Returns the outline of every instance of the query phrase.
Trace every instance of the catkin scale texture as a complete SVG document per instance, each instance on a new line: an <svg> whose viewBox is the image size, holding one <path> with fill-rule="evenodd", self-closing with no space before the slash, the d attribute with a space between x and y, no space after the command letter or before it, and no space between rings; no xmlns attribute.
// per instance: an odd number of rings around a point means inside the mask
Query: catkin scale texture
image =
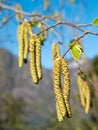
<svg viewBox="0 0 98 130"><path fill-rule="evenodd" d="M36 43L35 38L33 35L30 39L30 44L29 48L30 54L30 70L33 82L36 84L38 84L38 79L37 75L36 66L35 55L36 57L35 47Z"/></svg>
<svg viewBox="0 0 98 130"><path fill-rule="evenodd" d="M59 122L63 121L63 117L61 112L60 109L59 102L56 101L56 105L57 117Z"/></svg>
<svg viewBox="0 0 98 130"><path fill-rule="evenodd" d="M18 44L19 56L18 62L20 69L23 65L23 61L24 47L24 42L23 38L24 28L24 23L23 23L19 25L18 28L18 35L17 33L18 37L19 46Z"/></svg>
<svg viewBox="0 0 98 130"><path fill-rule="evenodd" d="M70 100L69 102L70 96L69 98L70 94L70 76L67 62L66 61L64 58L61 58L61 71L63 75L63 94L66 107L67 112L67 116L69 117L73 116L72 115L70 104Z"/></svg>
<svg viewBox="0 0 98 130"><path fill-rule="evenodd" d="M43 78L42 77L42 72L41 59L41 40L40 36L36 35L36 39L35 37L36 41L36 66L38 78L39 79Z"/></svg>
<svg viewBox="0 0 98 130"><path fill-rule="evenodd" d="M83 85L85 88L85 96L86 102L85 109L85 113L88 114L90 107L90 96L91 98L90 94L90 90L86 81L83 81Z"/></svg>
<svg viewBox="0 0 98 130"><path fill-rule="evenodd" d="M54 62L53 74L54 86L54 92L56 101L59 105L59 109L61 110L58 110L62 112L61 113L62 117L65 117L66 113L66 109L65 106L62 92L61 88L61 84L60 71L60 65L61 67L60 61L61 63L60 59L56 59Z"/></svg>

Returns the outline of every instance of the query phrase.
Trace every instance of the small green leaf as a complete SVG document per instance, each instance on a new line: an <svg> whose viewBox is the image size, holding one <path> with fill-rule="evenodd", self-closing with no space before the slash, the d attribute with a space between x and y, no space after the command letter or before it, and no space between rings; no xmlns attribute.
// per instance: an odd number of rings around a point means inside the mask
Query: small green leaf
<svg viewBox="0 0 98 130"><path fill-rule="evenodd" d="M77 49L80 53L80 54L84 54L83 47L82 49L81 45L77 44L75 45Z"/></svg>
<svg viewBox="0 0 98 130"><path fill-rule="evenodd" d="M80 54L76 47L77 46L73 46L73 48L71 50L72 55L75 60L79 60L80 58Z"/></svg>
<svg viewBox="0 0 98 130"><path fill-rule="evenodd" d="M93 25L98 26L98 18L95 18L93 21Z"/></svg>
<svg viewBox="0 0 98 130"><path fill-rule="evenodd" d="M79 44L77 43L79 42L74 41L72 42L71 42L69 46L70 46L71 50L72 57L76 60L79 60L82 53L83 55L84 53L82 46Z"/></svg>

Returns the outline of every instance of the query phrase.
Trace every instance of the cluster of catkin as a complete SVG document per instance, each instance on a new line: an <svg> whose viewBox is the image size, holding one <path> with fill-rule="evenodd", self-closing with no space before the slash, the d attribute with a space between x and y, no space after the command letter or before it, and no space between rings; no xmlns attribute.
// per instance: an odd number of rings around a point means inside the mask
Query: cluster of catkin
<svg viewBox="0 0 98 130"><path fill-rule="evenodd" d="M85 109L85 113L88 114L90 107L90 99L91 101L90 97L91 99L90 89L87 82L86 77L86 76L83 70L79 69L78 72L78 76L77 81L79 92L81 103L81 104Z"/></svg>
<svg viewBox="0 0 98 130"><path fill-rule="evenodd" d="M30 70L32 79L35 84L37 84L42 77L42 73L41 60L41 46L43 41L42 40L41 36L37 35L32 33L32 27L31 23L26 21L19 25L18 30L18 37L19 47L18 45L19 49L19 61L18 61L20 69L23 65L23 64L27 62L28 55L29 53L30 59Z"/></svg>
<svg viewBox="0 0 98 130"><path fill-rule="evenodd" d="M54 91L56 103L56 108L58 121L63 121L65 117L71 117L72 115L70 104L69 97L70 99L69 95L70 97L70 77L67 61L65 59L60 56L60 49L58 44L56 43L54 43L52 49L53 66L53 77L54 87Z"/></svg>

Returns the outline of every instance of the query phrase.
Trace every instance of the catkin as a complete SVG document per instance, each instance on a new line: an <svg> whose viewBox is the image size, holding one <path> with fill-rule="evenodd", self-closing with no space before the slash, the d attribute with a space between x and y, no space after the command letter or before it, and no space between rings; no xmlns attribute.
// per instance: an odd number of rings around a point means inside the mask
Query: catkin
<svg viewBox="0 0 98 130"><path fill-rule="evenodd" d="M67 116L69 117L73 116L72 115L70 104L70 100L69 102L70 96L69 98L70 94L70 76L67 62L64 58L61 58L61 71L63 75L63 94L66 107L67 112Z"/></svg>
<svg viewBox="0 0 98 130"><path fill-rule="evenodd" d="M60 49L58 44L56 43L54 43L52 47L52 57L54 66L53 70L53 74L54 86L54 91L56 102L56 108L58 121L63 121L66 115L66 108L64 102L62 91L61 84L61 73L60 75L61 71L60 73L61 69L60 65L61 67L60 54Z"/></svg>
<svg viewBox="0 0 98 130"><path fill-rule="evenodd" d="M84 89L82 88L84 88L82 80L79 74L78 76L77 82L78 86L79 92L81 103L81 104L84 108L86 103L85 102L84 90L83 92Z"/></svg>
<svg viewBox="0 0 98 130"><path fill-rule="evenodd" d="M29 37L32 35L32 25L29 21L27 24Z"/></svg>
<svg viewBox="0 0 98 130"><path fill-rule="evenodd" d="M32 32L32 28L30 23L28 22L26 22L24 28L24 60L27 60L29 49L29 41L30 35Z"/></svg>
<svg viewBox="0 0 98 130"><path fill-rule="evenodd" d="M87 114L89 112L90 106L90 98L91 98L90 94L90 90L86 80L86 76L84 72L85 71L83 71L80 69L79 68L78 75L78 83L77 81L78 84L80 97L82 106L85 108L85 113Z"/></svg>
<svg viewBox="0 0 98 130"><path fill-rule="evenodd" d="M18 40L19 44L18 48L19 46L19 57L18 62L20 69L23 65L23 61L24 49L24 42L23 38L24 30L24 23L23 23L19 25L18 28L18 35L17 33L18 37Z"/></svg>
<svg viewBox="0 0 98 130"><path fill-rule="evenodd" d="M42 72L41 59L41 40L40 36L36 35L35 39L36 41L36 66L38 78L39 79L43 78L42 77Z"/></svg>
<svg viewBox="0 0 98 130"><path fill-rule="evenodd" d="M46 38L46 31L43 30L47 29L46 28L46 27L42 22L41 24L41 31L44 31L44 32L42 34L41 39L43 42Z"/></svg>
<svg viewBox="0 0 98 130"><path fill-rule="evenodd" d="M18 21L19 21L23 19L23 15L20 13L16 13L16 17ZM21 5L17 4L16 3L16 8L18 11L22 11L22 9Z"/></svg>
<svg viewBox="0 0 98 130"><path fill-rule="evenodd" d="M28 28L26 24L24 27L24 60L27 59L28 53L29 45L28 32Z"/></svg>
<svg viewBox="0 0 98 130"><path fill-rule="evenodd" d="M52 47L52 58L54 62L56 58L60 57L60 49L58 44L56 43L54 43Z"/></svg>
<svg viewBox="0 0 98 130"><path fill-rule="evenodd" d="M66 114L66 110L65 106L62 92L61 87L61 83L60 70L61 72L60 68L61 64L61 60L59 58L55 60L54 64L53 73L54 87L54 92L56 101L59 105L59 111L61 111L60 117L61 115L63 119L64 118ZM57 115L59 115L58 113Z"/></svg>
<svg viewBox="0 0 98 130"><path fill-rule="evenodd" d="M38 80L36 66L36 55L35 48L36 50L35 46L36 48L36 43L35 36L32 36L30 39L30 44L29 48L30 54L30 70L33 82L36 84L38 84Z"/></svg>

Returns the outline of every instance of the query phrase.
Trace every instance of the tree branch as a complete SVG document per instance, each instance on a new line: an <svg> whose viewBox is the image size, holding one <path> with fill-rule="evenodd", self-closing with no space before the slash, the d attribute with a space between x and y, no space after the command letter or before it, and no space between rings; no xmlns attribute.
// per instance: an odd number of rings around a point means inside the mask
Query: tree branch
<svg viewBox="0 0 98 130"><path fill-rule="evenodd" d="M50 19L55 20L55 17L42 15L40 14L34 14L22 11L20 11L11 6L10 6L0 3L0 7L4 9L14 11L17 15L17 13L20 14L30 17L40 17L42 20L47 18Z"/></svg>
<svg viewBox="0 0 98 130"><path fill-rule="evenodd" d="M39 17L41 18L37 20L40 21L41 21L47 18L50 19L54 20L56 23L48 27L42 31L41 31L38 33L36 34L38 35L44 32L45 31L47 31L52 28L53 30L53 28L62 24L65 25L72 27L82 32L83 32L83 34L77 38L76 37L77 42L79 40L88 34L97 35L98 37L98 33L96 32L90 31L83 28L82 27L92 26L94 24L74 24L67 21L58 21L55 17L49 16L45 16L41 14L34 14L22 11L20 11L16 9L13 7L7 6L9 5L5 5L1 3L0 2L0 7L8 10L11 10L15 12L16 13L14 14L19 13L26 16L33 17ZM70 49L69 47L65 53L64 53L62 57L64 57L70 50Z"/></svg>
<svg viewBox="0 0 98 130"><path fill-rule="evenodd" d="M67 21L56 21L58 20L54 17L50 16L45 16L41 14L34 14L22 11L20 11L16 9L13 7L0 3L0 7L4 9L11 10L15 12L15 13L19 13L26 16L33 17L38 17L42 18L37 21L41 21L47 18L50 19L54 20L54 21L57 23L47 28L45 29L47 30L44 30L38 33L39 34L43 32L44 31L50 30L49 29L59 25L62 24L75 28L85 33L86 32L90 33L88 34L98 35L98 33L87 30L86 30L80 27L92 26L91 25L93 24L73 24Z"/></svg>

